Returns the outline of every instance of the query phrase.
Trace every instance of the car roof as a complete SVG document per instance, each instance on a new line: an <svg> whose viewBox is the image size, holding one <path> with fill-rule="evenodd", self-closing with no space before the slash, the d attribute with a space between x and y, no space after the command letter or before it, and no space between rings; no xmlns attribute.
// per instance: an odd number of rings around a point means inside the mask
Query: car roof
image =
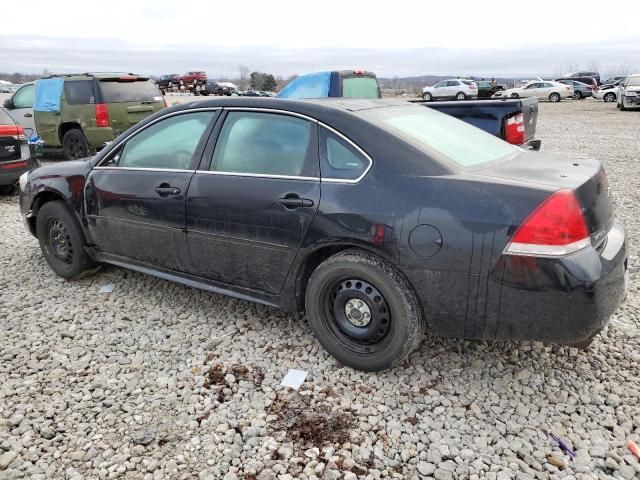
<svg viewBox="0 0 640 480"><path fill-rule="evenodd" d="M149 78L146 76L128 72L86 72L84 73L55 74L43 78L50 78L63 77L69 79L73 79L77 78L81 79L85 79L88 77L101 79L106 78L118 78L124 76L130 76L137 77L143 79Z"/></svg>

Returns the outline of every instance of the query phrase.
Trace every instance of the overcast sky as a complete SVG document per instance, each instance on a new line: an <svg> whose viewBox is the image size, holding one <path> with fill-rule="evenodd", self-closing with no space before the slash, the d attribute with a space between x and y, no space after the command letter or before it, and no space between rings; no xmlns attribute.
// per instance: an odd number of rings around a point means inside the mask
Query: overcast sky
<svg viewBox="0 0 640 480"><path fill-rule="evenodd" d="M45 68L53 72L112 70L149 74L178 73L198 69L206 70L212 78L237 76L239 65L284 76L316 70L350 68L362 68L376 72L380 76L438 74L497 76L526 75L551 75L597 66L602 74L613 73L620 69L640 71L640 7L637 0L602 2L585 1L583 6L567 1L510 2L422 1L388 1L280 0L272 2L244 0L240 2L157 0L110 0L100 3L91 0L29 1L27 9L5 15L13 1L4 6L0 31L0 71L41 72Z"/></svg>

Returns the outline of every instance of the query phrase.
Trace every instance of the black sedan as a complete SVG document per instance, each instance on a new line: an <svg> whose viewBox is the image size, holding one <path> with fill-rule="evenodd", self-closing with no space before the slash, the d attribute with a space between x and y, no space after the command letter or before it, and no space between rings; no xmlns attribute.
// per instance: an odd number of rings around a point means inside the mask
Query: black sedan
<svg viewBox="0 0 640 480"><path fill-rule="evenodd" d="M366 370L378 370L402 363L428 330L434 335L484 339L526 339L577 345L589 344L623 300L626 290L627 247L624 227L615 219L606 175L599 161L566 159L549 154L524 151L452 117L421 106L382 100L323 99L304 102L274 99L224 98L176 106L162 111L133 126L92 159L43 166L28 175L19 200L27 227L38 239L47 262L60 277L73 278L102 261L207 290L307 314L311 327L322 345L343 364Z"/></svg>

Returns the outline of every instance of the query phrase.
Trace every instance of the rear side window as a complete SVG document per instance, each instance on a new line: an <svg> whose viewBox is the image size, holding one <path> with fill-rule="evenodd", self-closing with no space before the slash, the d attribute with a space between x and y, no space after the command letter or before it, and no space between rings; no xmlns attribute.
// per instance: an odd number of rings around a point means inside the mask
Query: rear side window
<svg viewBox="0 0 640 480"><path fill-rule="evenodd" d="M343 78L342 85L342 96L352 98L380 98L380 93L377 81L375 77L357 76L355 77L349 77Z"/></svg>
<svg viewBox="0 0 640 480"><path fill-rule="evenodd" d="M371 163L364 155L356 150L353 146L337 135L322 127L320 135L321 174L323 179L357 180L360 176L364 174Z"/></svg>
<svg viewBox="0 0 640 480"><path fill-rule="evenodd" d="M162 97L158 87L149 81L103 81L100 82L100 86L104 103L114 103L137 102L147 102L162 101Z"/></svg>
<svg viewBox="0 0 640 480"><path fill-rule="evenodd" d="M428 108L417 106L399 106L363 111L362 116L373 123L396 135L400 138L415 146L430 156L439 159L451 161L463 167L473 167L520 153L520 149L482 130L451 116Z"/></svg>
<svg viewBox="0 0 640 480"><path fill-rule="evenodd" d="M281 176L305 176L305 164L310 151L311 123L305 120L285 115L247 112L229 112L218 138L212 164L212 170L221 172Z"/></svg>
<svg viewBox="0 0 640 480"><path fill-rule="evenodd" d="M71 105L93 104L95 101L93 84L93 80L84 80L80 81L66 81L64 84L64 90L67 103Z"/></svg>

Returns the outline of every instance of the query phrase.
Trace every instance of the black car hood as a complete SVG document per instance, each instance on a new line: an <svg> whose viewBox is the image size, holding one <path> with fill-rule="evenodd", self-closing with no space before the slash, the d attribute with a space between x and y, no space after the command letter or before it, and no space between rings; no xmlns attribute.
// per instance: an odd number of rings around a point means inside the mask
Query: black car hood
<svg viewBox="0 0 640 480"><path fill-rule="evenodd" d="M30 175L30 179L50 177L63 177L80 175L85 176L91 169L91 162L94 157L89 157L84 159L72 161L65 161L46 164L34 170Z"/></svg>

